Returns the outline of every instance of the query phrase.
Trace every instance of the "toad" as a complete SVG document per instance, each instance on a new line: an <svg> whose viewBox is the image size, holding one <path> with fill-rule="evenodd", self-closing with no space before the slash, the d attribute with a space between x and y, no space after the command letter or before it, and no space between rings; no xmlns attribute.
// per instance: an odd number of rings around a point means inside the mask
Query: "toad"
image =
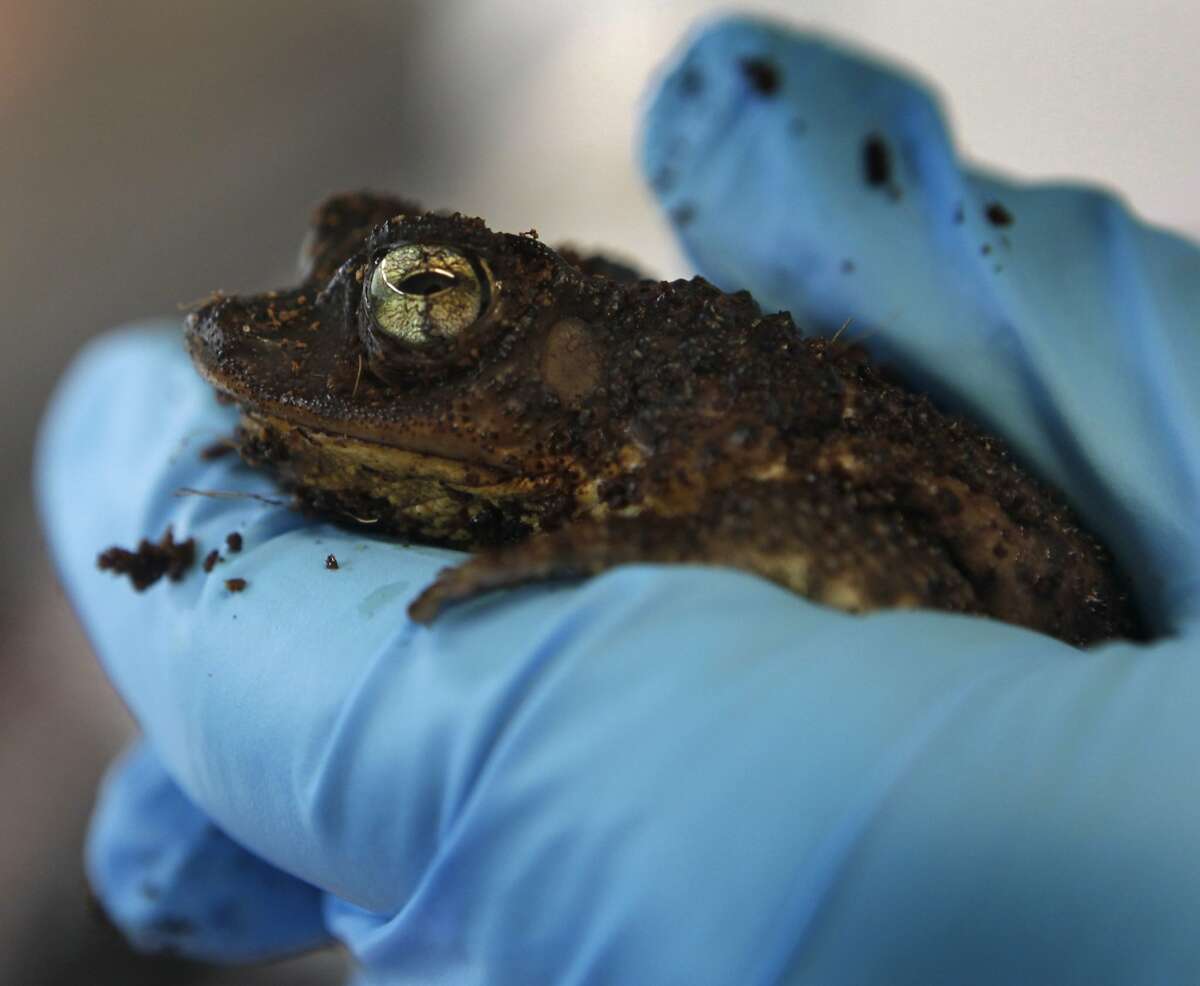
<svg viewBox="0 0 1200 986"><path fill-rule="evenodd" d="M746 569L820 603L855 612L917 606L984 615L1032 628L1077 645L1140 632L1130 601L1107 552L1079 523L1062 499L1020 468L1002 442L884 376L861 347L802 335L787 313L764 314L746 292L724 293L699 277L670 283L644 279L619 263L548 248L532 234L495 234L479 218L429 213L398 199L351 193L321 205L303 251L300 285L253 297L219 297L189 316L186 341L199 372L240 409L239 446L248 462L269 466L306 507L380 534L479 551L443 573L410 606L413 619L428 623L447 605L502 586L597 573L630 562L715 564Z"/></svg>

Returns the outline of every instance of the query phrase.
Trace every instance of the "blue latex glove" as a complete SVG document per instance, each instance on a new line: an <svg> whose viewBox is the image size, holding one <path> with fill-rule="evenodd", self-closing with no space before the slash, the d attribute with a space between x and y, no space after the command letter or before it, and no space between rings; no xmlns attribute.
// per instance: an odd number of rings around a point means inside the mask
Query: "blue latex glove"
<svg viewBox="0 0 1200 986"><path fill-rule="evenodd" d="M743 21L724 21L699 34L651 103L644 156L701 272L830 329L851 316L914 379L983 417L1067 495L1121 557L1161 638L1149 646L1118 642L1082 652L1032 632L978 618L914 611L854 617L815 605L742 572L633 566L575 585L510 591L451 610L428 629L408 624L403 609L450 553L368 540L258 501L174 496L180 486L271 493L270 480L226 459L203 463L195 452L233 425L189 367L176 332L130 331L92 345L65 377L44 424L37 469L39 498L62 579L106 668L151 743L114 769L100 800L88 850L88 870L107 908L137 941L207 957L244 959L308 947L331 935L348 944L370 983L1147 983L1200 981L1200 715L1200 315L1200 250L1135 222L1111 197L1074 188L1020 188L960 168L929 95L905 78L811 40ZM93 565L99 548L160 533L167 523L208 550L237 529L246 546L215 569L137 595ZM886 182L864 182L863 139L875 132L891 152ZM996 201L1016 220L996 227L984 213ZM235 575L249 582L239 595L223 587Z"/></svg>

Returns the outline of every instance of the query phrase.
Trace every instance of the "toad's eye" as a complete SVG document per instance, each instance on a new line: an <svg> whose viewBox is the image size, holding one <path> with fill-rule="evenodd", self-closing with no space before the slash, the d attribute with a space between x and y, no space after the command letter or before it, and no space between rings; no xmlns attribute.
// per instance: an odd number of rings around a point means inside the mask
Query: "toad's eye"
<svg viewBox="0 0 1200 986"><path fill-rule="evenodd" d="M366 292L374 329L396 343L418 348L451 339L475 322L486 309L490 299L489 274L481 261L449 247L410 244L393 248L378 260L370 277Z"/></svg>

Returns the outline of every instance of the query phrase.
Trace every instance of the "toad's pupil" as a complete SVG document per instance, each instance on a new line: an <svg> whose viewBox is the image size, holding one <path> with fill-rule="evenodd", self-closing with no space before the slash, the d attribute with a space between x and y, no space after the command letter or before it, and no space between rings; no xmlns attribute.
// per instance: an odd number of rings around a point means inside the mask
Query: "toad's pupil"
<svg viewBox="0 0 1200 986"><path fill-rule="evenodd" d="M415 272L406 277L399 283L391 286L398 292L409 295L428 296L453 288L457 282L455 275L448 271L437 269Z"/></svg>

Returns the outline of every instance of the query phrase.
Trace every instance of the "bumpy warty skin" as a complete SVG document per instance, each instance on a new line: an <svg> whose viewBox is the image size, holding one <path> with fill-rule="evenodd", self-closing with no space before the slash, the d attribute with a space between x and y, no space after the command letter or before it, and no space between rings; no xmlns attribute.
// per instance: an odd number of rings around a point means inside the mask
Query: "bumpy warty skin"
<svg viewBox="0 0 1200 986"><path fill-rule="evenodd" d="M1129 599L1105 549L1079 527L1068 506L1014 463L1003 443L886 378L859 347L803 336L786 313L765 316L747 293L725 294L700 278L670 283L639 279L628 268L549 249L532 235L493 234L479 219L423 213L401 200L360 194L335 197L318 209L297 288L250 297L214 299L189 319L188 344L200 373L242 408L242 452L250 461L271 466L307 507L383 534L488 551L444 576L413 605L413 617L428 621L447 603L504 585L595 572L629 561L722 563L754 571L815 600L853 611L911 605L984 614L1037 629L1075 644L1140 633ZM368 288L381 257L413 244L453 250L480 271L485 302L472 323L418 347L401 346L374 321Z"/></svg>

